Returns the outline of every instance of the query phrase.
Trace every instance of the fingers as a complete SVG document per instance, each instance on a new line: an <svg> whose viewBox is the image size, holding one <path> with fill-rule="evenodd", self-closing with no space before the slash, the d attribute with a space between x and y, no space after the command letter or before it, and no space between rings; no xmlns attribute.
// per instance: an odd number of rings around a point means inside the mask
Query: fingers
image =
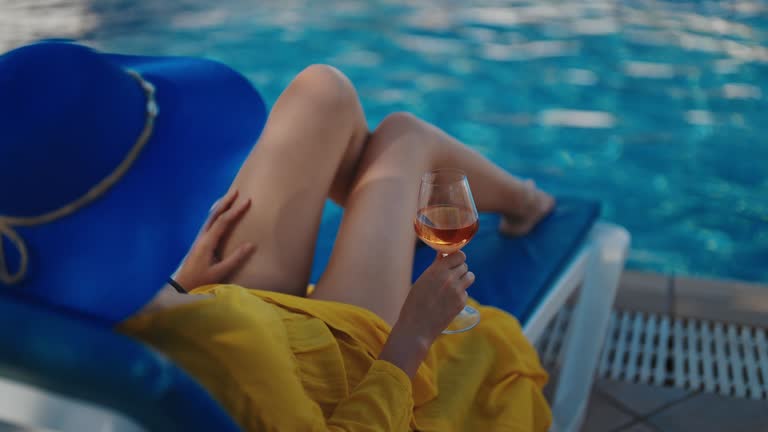
<svg viewBox="0 0 768 432"><path fill-rule="evenodd" d="M459 287L466 292L467 289L473 284L475 280L475 276L473 272L468 271L458 280L459 282Z"/></svg>
<svg viewBox="0 0 768 432"><path fill-rule="evenodd" d="M466 256L462 251L458 251L443 258L439 253L435 265L435 269L439 274L443 274L444 280L450 284L455 286L458 290L466 290L474 281L475 277L474 273L469 272L468 265L466 262Z"/></svg>
<svg viewBox="0 0 768 432"><path fill-rule="evenodd" d="M456 311L458 313L465 307L468 301L469 297L468 292L467 294L466 290L461 292L460 297L460 301L459 306Z"/></svg>
<svg viewBox="0 0 768 432"><path fill-rule="evenodd" d="M225 196L221 198L216 202L211 210L211 214L205 224L203 231L207 232L216 221L222 214L228 210L235 201L239 194L239 190L230 190Z"/></svg>
<svg viewBox="0 0 768 432"><path fill-rule="evenodd" d="M211 271L215 279L222 280L228 275L232 273L245 262L248 257L256 250L255 246L251 243L246 243L238 248L237 250L211 267Z"/></svg>
<svg viewBox="0 0 768 432"><path fill-rule="evenodd" d="M457 266L450 270L456 280L458 280L462 278L468 271L468 266L466 262L465 262Z"/></svg>
<svg viewBox="0 0 768 432"><path fill-rule="evenodd" d="M222 238L234 227L236 223L248 210L251 204L251 200L248 199L236 205L231 204L229 208L223 211L212 224L207 233L209 237L208 241L215 246L218 246Z"/></svg>
<svg viewBox="0 0 768 432"><path fill-rule="evenodd" d="M449 284L452 289L458 292L462 292L467 290L471 286L475 279L474 273L469 271L465 271L461 276L457 276L454 272L449 282Z"/></svg>
<svg viewBox="0 0 768 432"><path fill-rule="evenodd" d="M475 279L474 273L468 270L468 266L465 262L450 270L449 281L448 285L453 292L458 296L461 301L462 305L466 303L466 299L468 296L466 292L469 287L474 283Z"/></svg>
<svg viewBox="0 0 768 432"><path fill-rule="evenodd" d="M451 309L454 313L458 313L466 304L469 297L467 291L468 287L471 286L475 279L474 273L470 272L466 272L464 275L457 279L452 280L450 284L447 287L449 295L445 298L452 304Z"/></svg>
<svg viewBox="0 0 768 432"><path fill-rule="evenodd" d="M447 256L443 258L439 253L437 260L440 264L447 267L451 269L456 267L460 265L466 261L466 255L460 250Z"/></svg>

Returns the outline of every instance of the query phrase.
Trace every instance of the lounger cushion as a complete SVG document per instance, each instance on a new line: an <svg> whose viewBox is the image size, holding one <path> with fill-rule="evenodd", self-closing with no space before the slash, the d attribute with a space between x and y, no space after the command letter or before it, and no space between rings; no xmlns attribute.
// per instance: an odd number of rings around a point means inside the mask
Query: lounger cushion
<svg viewBox="0 0 768 432"><path fill-rule="evenodd" d="M499 216L491 214L482 214L480 218L480 228L475 237L465 248L468 264L476 276L476 281L469 291L470 295L481 303L498 307L514 315L524 324L539 302L552 286L553 281L582 245L585 238L599 215L600 205L594 201L570 197L558 197L556 209L530 233L523 237L513 238L500 235L498 231ZM318 280L328 261L342 214L338 209L330 209L321 227L313 268L312 281ZM414 266L414 279L424 271L434 259L435 251L423 246L417 248Z"/></svg>
<svg viewBox="0 0 768 432"><path fill-rule="evenodd" d="M201 386L167 359L141 344L94 321L80 319L65 313L2 295L0 299L0 376L18 382L22 382L54 393L88 401L113 409L151 431L172 431L227 432L240 430L232 420Z"/></svg>

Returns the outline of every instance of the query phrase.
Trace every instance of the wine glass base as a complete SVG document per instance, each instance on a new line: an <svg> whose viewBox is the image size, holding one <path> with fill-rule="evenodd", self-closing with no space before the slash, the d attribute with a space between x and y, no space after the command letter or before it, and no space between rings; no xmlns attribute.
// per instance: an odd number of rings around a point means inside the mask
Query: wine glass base
<svg viewBox="0 0 768 432"><path fill-rule="evenodd" d="M453 320L446 329L442 331L442 334L453 334L465 332L475 327L480 322L480 313L474 308L467 305Z"/></svg>

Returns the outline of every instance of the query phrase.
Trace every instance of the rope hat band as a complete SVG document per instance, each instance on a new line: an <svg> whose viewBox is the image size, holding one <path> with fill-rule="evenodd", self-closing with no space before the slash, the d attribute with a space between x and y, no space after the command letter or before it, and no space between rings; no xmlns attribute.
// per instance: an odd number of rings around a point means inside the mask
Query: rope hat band
<svg viewBox="0 0 768 432"><path fill-rule="evenodd" d="M101 197L127 173L151 137L153 132L155 119L158 115L159 110L155 97L155 86L134 70L125 71L136 79L144 91L146 98L146 115L144 128L134 144L119 165L109 174L80 197L54 210L40 215L25 217L17 217L0 215L0 281L7 285L17 284L25 278L28 269L29 257L28 250L23 238L15 231L13 227L29 227L47 224L65 217L78 211ZM8 267L2 242L2 237L6 237L17 250L20 258L17 271L12 273Z"/></svg>

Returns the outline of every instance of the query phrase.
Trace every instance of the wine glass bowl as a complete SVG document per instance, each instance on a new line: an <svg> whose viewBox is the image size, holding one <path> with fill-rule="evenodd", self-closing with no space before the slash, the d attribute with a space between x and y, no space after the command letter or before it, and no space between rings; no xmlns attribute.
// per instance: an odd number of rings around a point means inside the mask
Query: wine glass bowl
<svg viewBox="0 0 768 432"><path fill-rule="evenodd" d="M468 209L443 205L436 205L419 210L415 224L416 233L422 241L432 248L446 255L458 251L468 243L477 231L479 226L477 216L472 214Z"/></svg>
<svg viewBox="0 0 768 432"><path fill-rule="evenodd" d="M445 256L461 249L470 241L479 228L478 214L466 175L463 171L456 169L440 169L423 174L421 181L417 214L414 220L414 226L417 236L426 244ZM443 333L456 333L466 331L474 327L479 322L480 316L478 310L466 305Z"/></svg>

